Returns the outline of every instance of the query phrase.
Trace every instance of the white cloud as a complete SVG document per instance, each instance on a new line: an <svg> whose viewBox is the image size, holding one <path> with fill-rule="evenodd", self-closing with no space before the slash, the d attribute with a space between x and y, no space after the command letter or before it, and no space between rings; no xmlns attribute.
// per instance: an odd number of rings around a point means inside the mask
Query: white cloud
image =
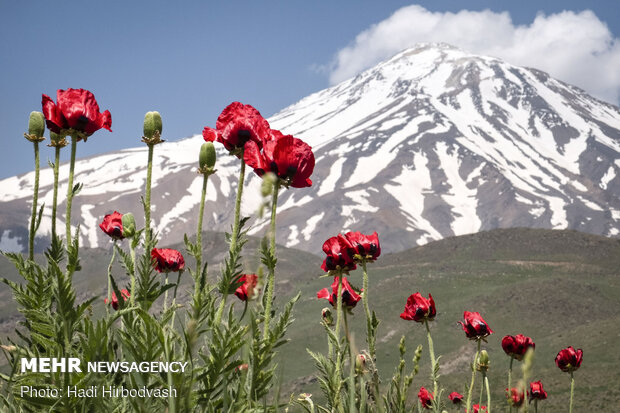
<svg viewBox="0 0 620 413"><path fill-rule="evenodd" d="M473 53L497 57L515 65L538 68L559 79L582 88L598 98L617 104L620 98L620 39L614 37L606 25L592 12L588 10L577 13L570 11L549 15L539 14L530 25L515 26L508 12L498 13L491 11L430 12L417 4L399 9L391 16L357 35L354 42L337 53L330 67L330 82L334 84L346 79L409 47L421 42L445 42Z"/></svg>

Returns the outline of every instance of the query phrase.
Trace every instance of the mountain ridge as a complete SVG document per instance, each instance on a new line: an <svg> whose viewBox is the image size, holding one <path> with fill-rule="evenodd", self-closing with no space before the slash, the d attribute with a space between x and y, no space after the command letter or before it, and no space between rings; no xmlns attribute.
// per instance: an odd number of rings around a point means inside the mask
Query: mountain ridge
<svg viewBox="0 0 620 413"><path fill-rule="evenodd" d="M272 127L305 140L313 147L317 160L311 188L282 191L278 211L278 241L288 246L316 252L324 240L340 230L379 231L383 245L394 252L442 238L496 228L521 226L537 228L568 228L608 236L620 235L620 109L591 97L578 88L556 80L540 70L515 67L495 58L471 55L445 44L422 44L398 54L349 80L312 94L269 118ZM98 246L104 238L96 226L104 214L114 211L141 213L139 200L145 178L146 148L133 148L80 160L75 168L85 188L73 203L83 218L83 244ZM193 233L202 179L193 173L201 140L200 135L175 142L167 142L155 148L153 198L155 226L162 237L176 243L184 232ZM25 246L32 173L0 181L6 193L0 195L0 248ZM228 230L239 165L237 160L219 149L217 172L208 182L205 225L218 231ZM242 214L252 215L260 205L260 179L249 172ZM48 206L51 202L51 173L43 170L40 197ZM251 235L259 235L267 229L265 220L253 220ZM43 234L50 228L49 215L44 217L41 228ZM62 165L61 176L66 176L66 165ZM66 193L66 181L58 194Z"/></svg>

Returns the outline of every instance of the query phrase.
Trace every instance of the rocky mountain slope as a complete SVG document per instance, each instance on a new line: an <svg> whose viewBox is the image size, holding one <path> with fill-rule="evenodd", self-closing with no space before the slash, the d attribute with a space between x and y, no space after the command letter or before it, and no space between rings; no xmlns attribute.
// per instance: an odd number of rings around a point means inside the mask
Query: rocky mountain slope
<svg viewBox="0 0 620 413"><path fill-rule="evenodd" d="M268 119L272 127L305 140L313 147L317 161L311 188L284 190L279 200L278 237L281 244L318 253L323 241L341 230L379 231L383 248L392 252L450 236L507 227L566 228L608 236L620 235L620 109L595 98L538 70L516 67L492 57L476 56L444 44L423 44L405 51L347 81L311 95ZM146 146L83 159L76 163L77 180L85 186L74 202L74 216L81 218L82 243L91 247L104 246L108 241L97 227L103 215L114 210L141 215L140 199L146 177ZM153 180L153 218L163 244L180 241L184 232L194 233L202 178L195 173L200 135L175 142L167 142L156 147ZM26 246L33 173L0 180L0 250L20 250ZM220 151L216 173L209 182L204 229L223 231L230 227L240 161ZM242 213L252 215L261 203L259 192L260 179L250 171ZM52 173L47 169L42 174L40 199L49 206L52 198ZM267 229L265 220L253 219L250 234L259 235ZM68 165L61 166L61 198L66 192ZM43 218L40 234L50 232L49 208Z"/></svg>

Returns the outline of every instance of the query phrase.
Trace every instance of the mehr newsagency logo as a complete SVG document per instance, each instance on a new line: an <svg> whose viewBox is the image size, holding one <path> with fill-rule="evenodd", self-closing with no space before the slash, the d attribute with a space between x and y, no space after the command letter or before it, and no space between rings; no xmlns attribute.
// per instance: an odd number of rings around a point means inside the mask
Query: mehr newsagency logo
<svg viewBox="0 0 620 413"><path fill-rule="evenodd" d="M21 358L21 372L44 373L79 373L83 372L108 374L113 373L184 373L189 362L170 362L148 361L137 362L121 361L112 362L104 361L90 361L84 366L79 358ZM149 388L145 386L137 388L127 388L123 386L91 386L87 387L69 386L65 389L21 385L20 392L20 397L85 397L89 398L100 397L161 398L176 397L177 390L171 386L162 388Z"/></svg>

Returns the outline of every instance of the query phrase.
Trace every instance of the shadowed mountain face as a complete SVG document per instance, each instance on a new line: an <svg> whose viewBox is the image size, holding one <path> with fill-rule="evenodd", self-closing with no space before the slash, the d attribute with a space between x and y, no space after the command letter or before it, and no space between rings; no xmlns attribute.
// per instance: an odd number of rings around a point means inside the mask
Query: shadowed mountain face
<svg viewBox="0 0 620 413"><path fill-rule="evenodd" d="M405 51L347 81L307 97L270 118L271 127L303 139L313 147L317 160L311 188L283 190L279 200L278 243L318 253L324 240L342 230L379 231L383 249L394 252L442 238L496 228L520 227L573 229L608 236L620 235L620 108L596 100L579 89L556 80L537 70L516 67L494 58L472 55L443 44L424 44ZM79 160L76 165L77 179L85 187L74 201L74 217L80 219L82 244L91 247L102 246L105 236L97 227L104 214L117 210L142 216L140 200L146 176L146 146ZM177 242L195 231L202 177L195 173L201 136L156 146L153 176L153 216L162 244ZM34 173L0 180L0 250L24 250L27 243L27 228ZM216 173L209 181L205 214L205 229L220 231L229 230L239 170L238 160L220 150ZM243 214L252 216L260 204L259 178L249 171L243 206ZM40 200L50 207L52 199L52 171L42 171ZM60 211L64 211L68 166L61 166ZM251 235L260 235L268 229L266 220L252 219ZM43 236L50 231L50 208L46 207L39 234Z"/></svg>

